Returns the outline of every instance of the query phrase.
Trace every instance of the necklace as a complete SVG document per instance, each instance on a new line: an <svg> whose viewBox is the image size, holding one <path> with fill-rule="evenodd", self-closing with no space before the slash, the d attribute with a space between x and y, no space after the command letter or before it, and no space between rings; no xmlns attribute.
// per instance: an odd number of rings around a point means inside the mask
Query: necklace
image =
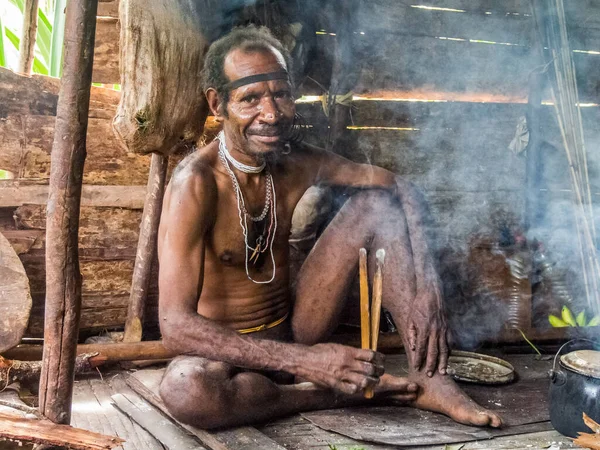
<svg viewBox="0 0 600 450"><path fill-rule="evenodd" d="M236 176L229 164L231 161L227 156L234 160L229 153L226 146L223 131L216 137L219 141L219 156L220 160L226 169L232 181L237 202L239 221L244 239L245 249L245 267L247 278L251 281L257 284L269 284L275 279L276 269L273 248L277 227L276 202L276 194L272 176L268 170L266 173L266 191L265 206L260 216L254 217L247 212L242 191ZM260 281L252 278L249 272L248 261L256 263L260 254L266 252L268 248L272 264L272 277L268 280ZM248 225L247 221L248 217L255 222L259 222L265 219L270 210L270 217L267 237L266 240L262 234L257 238L254 248L248 244ZM264 169L265 163L259 172ZM249 251L253 254L249 257ZM230 163L236 167L234 163Z"/></svg>
<svg viewBox="0 0 600 450"><path fill-rule="evenodd" d="M256 174L262 172L266 166L266 162L264 162L259 166L253 166L242 163L236 160L229 152L225 143L225 139L224 132L220 131L217 137L219 139L220 145L219 147L223 152L228 161L237 169L245 173Z"/></svg>

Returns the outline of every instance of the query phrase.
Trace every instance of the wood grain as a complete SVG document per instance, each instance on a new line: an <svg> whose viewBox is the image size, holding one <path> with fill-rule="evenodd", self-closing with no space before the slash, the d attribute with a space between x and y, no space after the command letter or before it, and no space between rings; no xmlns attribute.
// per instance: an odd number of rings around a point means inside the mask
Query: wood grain
<svg viewBox="0 0 600 450"><path fill-rule="evenodd" d="M58 425L46 420L35 420L18 418L0 413L0 438L11 439L24 442L55 445L82 450L104 450L111 449L121 444L123 440L117 437L103 435L85 430L71 427L67 425Z"/></svg>
<svg viewBox="0 0 600 450"><path fill-rule="evenodd" d="M1 285L0 292L0 353L18 344L23 336L28 323L32 302L29 286L29 282L22 264L8 240L0 233L0 280Z"/></svg>

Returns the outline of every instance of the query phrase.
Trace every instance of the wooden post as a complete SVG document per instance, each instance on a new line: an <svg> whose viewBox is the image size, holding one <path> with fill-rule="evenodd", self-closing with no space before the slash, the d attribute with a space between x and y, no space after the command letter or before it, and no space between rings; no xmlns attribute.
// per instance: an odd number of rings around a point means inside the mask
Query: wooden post
<svg viewBox="0 0 600 450"><path fill-rule="evenodd" d="M145 310L152 265L156 252L157 238L168 163L168 157L154 152L152 156L143 213L141 223L129 303L128 312L125 328L124 342L140 342L142 338L144 310Z"/></svg>
<svg viewBox="0 0 600 450"><path fill-rule="evenodd" d="M68 1L66 14L63 75L57 106L57 113L51 157L51 168L47 214L46 251L46 293L43 364L39 392L39 404L40 412L54 422L68 424L70 420L74 372L81 304L81 279L78 256L78 232L83 170L86 154L86 137L91 86L97 7L98 0Z"/></svg>
<svg viewBox="0 0 600 450"><path fill-rule="evenodd" d="M332 69L329 93L329 130L326 143L326 149L346 155L345 151L348 146L346 127L352 124L351 116L352 98L346 99L342 102L340 96L351 95L352 91L356 85L361 69L361 61L355 57L360 46L356 33L357 28L355 12L360 10L360 6L356 0L349 0L340 5L339 17L344 18L336 24L336 44Z"/></svg>
<svg viewBox="0 0 600 450"><path fill-rule="evenodd" d="M25 0L24 2L22 35L19 48L20 56L18 68L18 72L28 75L30 75L32 71L34 56L34 50L36 39L38 8L38 0Z"/></svg>

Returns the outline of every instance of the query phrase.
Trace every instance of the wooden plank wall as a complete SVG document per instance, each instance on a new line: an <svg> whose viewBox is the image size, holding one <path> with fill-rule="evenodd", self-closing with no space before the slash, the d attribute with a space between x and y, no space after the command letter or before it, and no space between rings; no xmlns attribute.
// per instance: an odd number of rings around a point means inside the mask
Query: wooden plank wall
<svg viewBox="0 0 600 450"><path fill-rule="evenodd" d="M356 53L362 67L356 92L362 96L387 97L387 101L356 101L353 116L355 126L380 128L347 131L347 157L380 165L405 176L426 191L434 217L439 249L465 253L473 232L494 235L503 220L521 221L524 205L525 158L506 149L524 112L528 74L539 65L533 19L529 9L529 0L433 0L427 1L363 0L358 10L357 31L361 38ZM149 157L126 153L113 136L110 126L119 92L94 88L89 130L80 241L84 296L82 329L87 331L124 325ZM28 332L31 336L42 334L44 287L44 185L48 183L50 152L58 87L56 80L40 79L18 80L5 71L0 71L0 86L11 86L12 95L0 102L0 168L15 173L15 180L0 183L0 227L19 251L31 281L35 308ZM93 81L110 85L118 82L118 0L99 2ZM577 7L568 6L572 47L577 50L600 51L600 7L593 0L578 0ZM574 53L583 101L597 100L600 89L600 77L597 72L600 54ZM547 173L553 193L547 194L554 206L568 204L568 175L561 151L548 155L547 165L553 169ZM313 127L308 139L320 143L327 132L326 119L318 103L298 105ZM597 107L583 110L590 146L600 144L600 119ZM330 55L335 44L336 18L331 16L329 29L316 36L319 54ZM548 141L561 143L551 119L551 107L546 107ZM471 100L467 101L411 102L392 100L399 92L403 98ZM569 224L554 220L547 227L569 230ZM152 287L151 310L156 311L156 286ZM319 92L305 83L305 94ZM422 9L423 4L447 10Z"/></svg>

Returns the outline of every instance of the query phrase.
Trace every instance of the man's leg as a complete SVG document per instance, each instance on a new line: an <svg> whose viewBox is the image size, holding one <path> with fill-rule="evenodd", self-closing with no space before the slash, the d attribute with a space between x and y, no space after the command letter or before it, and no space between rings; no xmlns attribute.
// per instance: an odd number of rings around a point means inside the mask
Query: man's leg
<svg viewBox="0 0 600 450"><path fill-rule="evenodd" d="M174 359L168 367L160 386L160 395L170 413L181 422L206 429L237 426L260 422L307 410L326 409L364 402L362 395L350 396L336 394L332 391L318 388L311 383L305 383L293 385L278 385L266 376L259 373L243 371L228 364L190 356L181 356ZM387 380L384 386L378 386L376 393L386 390L393 392L405 392L409 384L406 379L395 378ZM411 400L416 397L414 392L400 396L400 400Z"/></svg>
<svg viewBox="0 0 600 450"><path fill-rule="evenodd" d="M371 270L375 266L374 256L377 249L382 248L386 250L383 290L383 305L391 312L396 323L401 326L407 311L405 305L412 305L417 286L413 257L406 217L400 204L392 195L382 191L371 191L355 194L342 208L323 233L304 263L297 280L296 297L292 320L292 328L295 342L311 345L325 341L335 327L344 303L345 295L357 271L359 248L366 247L369 252ZM420 385L422 390L414 404L418 407L443 413L460 422L469 424L499 426L502 422L497 415L479 406L464 394L450 377L437 373L432 377L412 367L408 378ZM408 348L406 330L401 329L404 345Z"/></svg>

